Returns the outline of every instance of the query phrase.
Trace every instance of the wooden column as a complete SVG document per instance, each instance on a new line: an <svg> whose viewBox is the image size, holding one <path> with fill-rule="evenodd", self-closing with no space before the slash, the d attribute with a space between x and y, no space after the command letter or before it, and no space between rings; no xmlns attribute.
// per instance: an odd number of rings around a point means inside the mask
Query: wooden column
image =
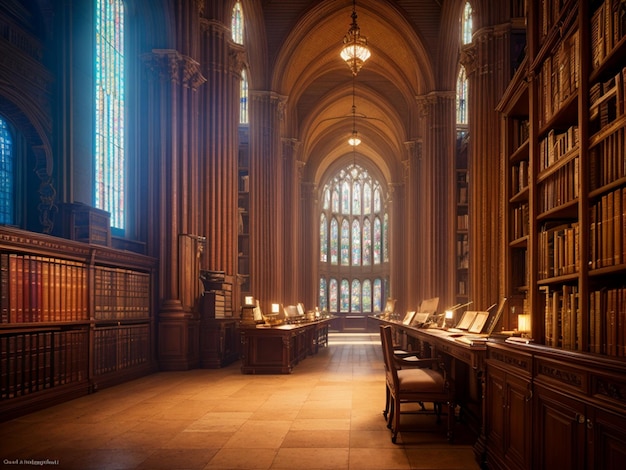
<svg viewBox="0 0 626 470"><path fill-rule="evenodd" d="M179 234L188 233L190 228L189 209L189 179L194 169L192 162L194 153L189 142L194 142L194 133L188 131L189 123L193 121L197 108L195 103L197 99L196 90L204 81L198 62L174 50L154 50L143 58L154 74L149 84L151 94L150 99L154 106L152 115L147 120L148 132L155 141L148 146L153 151L155 172L159 175L154 187L156 218L159 228L154 244L154 254L161 260L159 275L159 312L158 341L160 368L165 369L187 369L194 366L197 361L197 321L193 312L183 307L179 268Z"/></svg>
<svg viewBox="0 0 626 470"><path fill-rule="evenodd" d="M251 291L253 296L260 300L262 308L268 311L272 302L282 302L284 298L284 246L284 218L285 210L282 145L280 139L280 127L284 98L272 92L250 91L250 221Z"/></svg>
<svg viewBox="0 0 626 470"><path fill-rule="evenodd" d="M419 203L422 207L422 219L418 236L424 237L423 255L427 261L427 270L420 278L431 277L424 280L427 287L424 291L425 297L440 297L440 310L454 303L455 255L456 244L454 233L456 213L454 208L455 200L455 92L442 91L430 93L417 99L422 111L422 133L424 145L419 179L422 190L419 195Z"/></svg>
<svg viewBox="0 0 626 470"><path fill-rule="evenodd" d="M302 279L303 292L305 296L302 301L307 309L319 306L319 269L320 243L319 224L320 210L318 196L318 188L316 184L310 181L301 181L301 203L302 223L303 225L301 239L302 246L300 256L303 263L300 275Z"/></svg>
<svg viewBox="0 0 626 470"><path fill-rule="evenodd" d="M483 27L474 34L473 43L462 50L462 62L466 67L469 85L469 104L470 146L468 164L469 186L469 216L470 236L469 293L475 309L485 309L498 301L505 291L505 272L501 246L503 221L502 202L504 197L501 179L509 175L502 175L502 164L500 156L501 140L501 122L496 107L510 78L510 24L499 27Z"/></svg>
<svg viewBox="0 0 626 470"><path fill-rule="evenodd" d="M202 117L200 123L202 171L202 185L201 192L195 196L202 200L202 231L207 239L204 267L211 270L223 271L228 275L235 276L237 269L238 180L238 139L239 99L243 49L230 41L230 30L224 25L216 21L202 20L201 54L207 82L203 88L202 103Z"/></svg>

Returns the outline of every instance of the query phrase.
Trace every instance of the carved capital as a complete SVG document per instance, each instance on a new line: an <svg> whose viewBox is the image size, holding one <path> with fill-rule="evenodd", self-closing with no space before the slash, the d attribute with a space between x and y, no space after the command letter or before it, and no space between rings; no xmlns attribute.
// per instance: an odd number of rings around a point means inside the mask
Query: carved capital
<svg viewBox="0 0 626 470"><path fill-rule="evenodd" d="M155 49L150 53L142 55L143 61L151 71L163 81L170 81L174 83L181 84L185 87L196 90L200 85L207 81L200 71L200 63L171 49Z"/></svg>
<svg viewBox="0 0 626 470"><path fill-rule="evenodd" d="M460 63L465 67L466 73L468 77L476 71L477 65L477 54L476 45L473 43L465 45L461 48L460 55Z"/></svg>

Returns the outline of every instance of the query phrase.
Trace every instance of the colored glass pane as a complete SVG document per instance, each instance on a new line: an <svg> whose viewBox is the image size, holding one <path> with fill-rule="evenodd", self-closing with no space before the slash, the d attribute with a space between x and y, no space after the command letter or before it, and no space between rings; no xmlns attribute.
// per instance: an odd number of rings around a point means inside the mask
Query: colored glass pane
<svg viewBox="0 0 626 470"><path fill-rule="evenodd" d="M0 116L0 224L14 224L14 159L12 138L6 121Z"/></svg>
<svg viewBox="0 0 626 470"><path fill-rule="evenodd" d="M362 312L372 312L372 291L371 280L367 279L363 281L362 290Z"/></svg>
<svg viewBox="0 0 626 470"><path fill-rule="evenodd" d="M126 172L125 161L125 82L124 59L124 5L122 0L96 0L96 24L95 45L96 49L95 84L95 198L95 206L110 213L112 226L123 230L125 223L124 217L125 207L125 176Z"/></svg>
<svg viewBox="0 0 626 470"><path fill-rule="evenodd" d="M320 310L324 311L327 310L328 304L328 300L327 283L326 279L322 277L321 279L320 277L319 296L319 306Z"/></svg>
<svg viewBox="0 0 626 470"><path fill-rule="evenodd" d="M243 69L242 74L240 94L240 124L248 124L248 84L247 73L245 69Z"/></svg>
<svg viewBox="0 0 626 470"><path fill-rule="evenodd" d="M468 44L472 42L473 26L473 18L472 20L473 11L470 2L466 2L463 12L462 23L462 44Z"/></svg>
<svg viewBox="0 0 626 470"><path fill-rule="evenodd" d="M357 266L361 264L361 232L359 220L353 220L352 225L352 265Z"/></svg>
<svg viewBox="0 0 626 470"><path fill-rule="evenodd" d="M374 264L380 264L382 259L382 229L380 220L377 216L374 220L373 239L373 256Z"/></svg>
<svg viewBox="0 0 626 470"><path fill-rule="evenodd" d="M340 312L349 312L350 306L350 285L348 279L342 279L340 289Z"/></svg>
<svg viewBox="0 0 626 470"><path fill-rule="evenodd" d="M341 197L342 209L342 213L347 215L350 214L350 186L348 182L344 181L342 184L342 192Z"/></svg>
<svg viewBox="0 0 626 470"><path fill-rule="evenodd" d="M243 45L244 44L243 33L244 24L242 8L240 3L241 2L237 1L233 8L231 20L232 38L235 43Z"/></svg>
<svg viewBox="0 0 626 470"><path fill-rule="evenodd" d="M337 187L336 186L333 190L332 195L332 212L334 213L338 213L339 211L339 192Z"/></svg>
<svg viewBox="0 0 626 470"><path fill-rule="evenodd" d="M348 220L344 219L341 225L341 265L346 266L350 264L350 226Z"/></svg>
<svg viewBox="0 0 626 470"><path fill-rule="evenodd" d="M327 262L328 258L328 226L326 217L323 213L320 218L320 261Z"/></svg>
<svg viewBox="0 0 626 470"><path fill-rule="evenodd" d="M359 279L355 279L352 281L351 298L351 312L361 312L361 285Z"/></svg>
<svg viewBox="0 0 626 470"><path fill-rule="evenodd" d="M334 312L338 312L338 283L336 279L332 278L331 277L329 285L329 311Z"/></svg>
<svg viewBox="0 0 626 470"><path fill-rule="evenodd" d="M381 199L380 189L376 188L374 192L374 212L376 213L380 213L382 208Z"/></svg>
<svg viewBox="0 0 626 470"><path fill-rule="evenodd" d="M324 190L323 201L323 209L325 210L329 210L330 208L330 190L331 189L327 188Z"/></svg>
<svg viewBox="0 0 626 470"><path fill-rule="evenodd" d="M371 212L372 208L372 192L370 184L366 182L364 185L363 194L363 214L368 216Z"/></svg>
<svg viewBox="0 0 626 470"><path fill-rule="evenodd" d="M337 219L333 218L330 225L330 258L331 264L338 264L338 252L339 240L338 223Z"/></svg>
<svg viewBox="0 0 626 470"><path fill-rule="evenodd" d="M389 221L388 214L385 213L383 217L383 253L383 259L384 263L389 261L389 257L388 228Z"/></svg>
<svg viewBox="0 0 626 470"><path fill-rule="evenodd" d="M468 122L467 100L468 98L467 94L468 90L468 83L465 71L465 69L462 65L459 70L457 81L457 96L456 98L457 124L467 124Z"/></svg>
<svg viewBox="0 0 626 470"><path fill-rule="evenodd" d="M365 219L363 222L363 242L362 265L366 266L371 264L372 254L372 238L371 223L369 219Z"/></svg>
<svg viewBox="0 0 626 470"><path fill-rule="evenodd" d="M361 215L361 186L358 181L353 183L352 204L352 215Z"/></svg>
<svg viewBox="0 0 626 470"><path fill-rule="evenodd" d="M373 311L382 311L382 284L381 279L375 279L373 289Z"/></svg>

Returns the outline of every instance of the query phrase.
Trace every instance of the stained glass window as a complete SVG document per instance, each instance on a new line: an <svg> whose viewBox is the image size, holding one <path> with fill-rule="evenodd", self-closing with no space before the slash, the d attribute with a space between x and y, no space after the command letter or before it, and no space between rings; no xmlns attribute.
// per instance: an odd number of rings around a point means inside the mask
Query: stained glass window
<svg viewBox="0 0 626 470"><path fill-rule="evenodd" d="M464 66L460 66L457 81L457 95L456 99L457 115L457 124L468 124L467 98L468 100L468 83L466 74Z"/></svg>
<svg viewBox="0 0 626 470"><path fill-rule="evenodd" d="M367 312L372 312L372 293L371 280L367 279L363 281L362 288L362 311Z"/></svg>
<svg viewBox="0 0 626 470"><path fill-rule="evenodd" d="M355 219L352 223L352 265L357 266L361 264L361 232L359 220Z"/></svg>
<svg viewBox="0 0 626 470"><path fill-rule="evenodd" d="M242 74L240 94L240 124L248 124L248 84L247 73L245 69L243 69L241 74Z"/></svg>
<svg viewBox="0 0 626 470"><path fill-rule="evenodd" d="M338 312L338 284L337 279L331 278L329 284L329 310L332 312Z"/></svg>
<svg viewBox="0 0 626 470"><path fill-rule="evenodd" d="M340 292L340 312L350 312L350 285L348 279L342 279L341 283Z"/></svg>
<svg viewBox="0 0 626 470"><path fill-rule="evenodd" d="M238 0L233 8L231 20L232 38L235 43L243 45L244 43L244 22L242 9L241 4Z"/></svg>
<svg viewBox="0 0 626 470"><path fill-rule="evenodd" d="M352 280L351 299L351 310L349 311L356 312L361 312L361 282L357 279Z"/></svg>
<svg viewBox="0 0 626 470"><path fill-rule="evenodd" d="M326 279L322 277L321 279L320 277L319 299L319 309L323 311L328 309L327 296L328 295L327 288L327 283Z"/></svg>
<svg viewBox="0 0 626 470"><path fill-rule="evenodd" d="M124 60L124 5L122 0L96 0L95 69L95 206L109 212L111 216L111 225L122 230L125 224L125 176L126 172L125 161L125 83Z"/></svg>
<svg viewBox="0 0 626 470"><path fill-rule="evenodd" d="M374 220L373 241L373 254L374 264L380 264L382 259L381 257L382 253L382 229L380 220L377 216Z"/></svg>
<svg viewBox="0 0 626 470"><path fill-rule="evenodd" d="M382 311L382 281L379 279L375 279L373 289L373 311Z"/></svg>
<svg viewBox="0 0 626 470"><path fill-rule="evenodd" d="M350 227L349 223L347 219L343 219L341 227L341 265L348 266L350 263Z"/></svg>
<svg viewBox="0 0 626 470"><path fill-rule="evenodd" d="M372 255L372 240L371 223L369 219L365 219L363 222L363 243L362 264L365 266L371 265Z"/></svg>
<svg viewBox="0 0 626 470"><path fill-rule="evenodd" d="M468 44L472 42L473 27L472 20L473 11L470 2L466 2L463 13L462 22L462 44Z"/></svg>
<svg viewBox="0 0 626 470"><path fill-rule="evenodd" d="M12 138L6 121L0 116L0 224L15 224L14 215L14 159Z"/></svg>
<svg viewBox="0 0 626 470"><path fill-rule="evenodd" d="M384 214L383 219L383 261L388 263L389 259L389 238L388 233L389 235L388 224L389 220L388 218L388 214Z"/></svg>
<svg viewBox="0 0 626 470"><path fill-rule="evenodd" d="M384 211L383 190L379 182L362 166L356 163L352 163L339 171L322 187L320 195L322 201L319 220L320 264L319 269L320 277L328 281L328 289L322 293L320 283L320 299L323 295L331 311L347 311L343 309L371 312L374 307L372 280L378 280L380 300L386 295L386 282L388 266L388 241L385 233L388 216ZM341 310L333 310L331 298L333 294L331 280L337 273L337 264L342 274L342 281L336 285L339 299L335 306Z"/></svg>
<svg viewBox="0 0 626 470"><path fill-rule="evenodd" d="M339 239L339 235L338 222L336 218L332 218L330 226L330 256L331 264L336 265L338 264L338 255Z"/></svg>
<svg viewBox="0 0 626 470"><path fill-rule="evenodd" d="M325 214L322 214L320 218L320 262L326 262L328 258L328 226Z"/></svg>

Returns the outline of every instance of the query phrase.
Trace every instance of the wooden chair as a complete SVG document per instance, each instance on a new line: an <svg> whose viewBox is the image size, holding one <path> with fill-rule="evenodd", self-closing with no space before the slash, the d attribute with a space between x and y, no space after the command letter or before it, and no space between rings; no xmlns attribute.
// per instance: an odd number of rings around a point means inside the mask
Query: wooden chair
<svg viewBox="0 0 626 470"><path fill-rule="evenodd" d="M410 403L434 403L434 413L437 417L437 422L441 422L442 404L447 405L446 419L447 425L447 437L449 441L453 441L454 413L455 406L454 399L454 392L451 382L447 379L445 370L436 358L420 359L415 359L409 362L394 354L391 327L381 325L381 338L386 377L386 406L384 414L387 419L387 425L391 430L392 435L391 440L395 444L400 425L400 416L403 412L401 406ZM434 370L428 366L438 365L441 370ZM422 414L425 411L417 411ZM413 366L408 368L403 366Z"/></svg>

